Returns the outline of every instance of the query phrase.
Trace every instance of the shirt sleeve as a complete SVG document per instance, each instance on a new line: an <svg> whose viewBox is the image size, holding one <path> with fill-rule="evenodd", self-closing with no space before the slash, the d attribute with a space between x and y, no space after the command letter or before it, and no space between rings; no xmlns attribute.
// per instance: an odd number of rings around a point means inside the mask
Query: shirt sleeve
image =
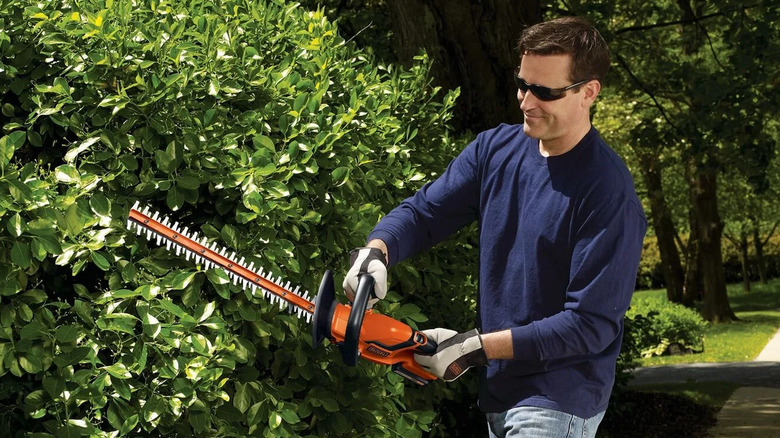
<svg viewBox="0 0 780 438"><path fill-rule="evenodd" d="M478 217L479 205L478 160L478 140L475 140L454 159L440 177L424 186L414 195L403 202L384 217L369 235L368 240L381 239L387 244L389 255L389 267L405 259L440 242L464 226L474 221Z"/></svg>
<svg viewBox="0 0 780 438"><path fill-rule="evenodd" d="M633 293L647 223L640 207L631 199L623 195L617 195L600 203L585 213L574 242L569 281L564 310L547 318L519 327L512 328L513 347L515 359L524 360L549 360L598 353L609 347L622 332L622 322Z"/></svg>

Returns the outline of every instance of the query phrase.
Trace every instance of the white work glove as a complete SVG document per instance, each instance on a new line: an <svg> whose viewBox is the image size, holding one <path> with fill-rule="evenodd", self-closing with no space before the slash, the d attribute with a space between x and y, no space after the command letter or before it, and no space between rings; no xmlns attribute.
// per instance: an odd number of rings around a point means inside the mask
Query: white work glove
<svg viewBox="0 0 780 438"><path fill-rule="evenodd" d="M350 253L350 267L343 281L343 287L349 300L354 301L360 275L369 274L375 279L373 292L368 302L367 308L371 309L379 300L384 298L387 292L387 272L385 255L379 248L362 247L354 249Z"/></svg>
<svg viewBox="0 0 780 438"><path fill-rule="evenodd" d="M421 331L429 338L438 344L436 353L430 356L415 354L414 357L416 362L427 371L448 382L454 381L471 367L488 365L488 361L479 333L476 329L461 333L448 329L439 328Z"/></svg>

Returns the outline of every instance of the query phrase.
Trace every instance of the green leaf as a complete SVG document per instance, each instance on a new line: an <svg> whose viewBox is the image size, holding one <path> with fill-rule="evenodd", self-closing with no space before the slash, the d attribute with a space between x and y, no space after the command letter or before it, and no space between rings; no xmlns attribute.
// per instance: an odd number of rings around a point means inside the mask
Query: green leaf
<svg viewBox="0 0 780 438"><path fill-rule="evenodd" d="M289 409L284 409L280 414L283 420L288 423L291 424L295 424L301 421L299 417L293 410Z"/></svg>
<svg viewBox="0 0 780 438"><path fill-rule="evenodd" d="M265 188L269 194L276 198L285 198L290 196L290 191L288 187L283 183L279 181L274 180L272 181L268 181Z"/></svg>
<svg viewBox="0 0 780 438"><path fill-rule="evenodd" d="M175 186L168 190L166 197L166 201L167 205L171 210L176 211L180 209L184 205L185 201L185 194L179 187Z"/></svg>
<svg viewBox="0 0 780 438"><path fill-rule="evenodd" d="M63 378L56 376L48 375L44 377L42 383L45 390L53 400L59 397L66 388L65 381Z"/></svg>
<svg viewBox="0 0 780 438"><path fill-rule="evenodd" d="M72 203L67 209L63 217L61 226L69 235L73 236L77 235L84 229L86 222L85 218L82 217L77 203Z"/></svg>
<svg viewBox="0 0 780 438"><path fill-rule="evenodd" d="M168 299L163 299L156 302L160 305L160 307L169 312L177 317L182 318L189 316L183 309Z"/></svg>
<svg viewBox="0 0 780 438"><path fill-rule="evenodd" d="M245 413L250 406L252 400L250 391L248 391L248 385L240 382L236 382L235 385L236 389L233 398L233 404L241 413Z"/></svg>
<svg viewBox="0 0 780 438"><path fill-rule="evenodd" d="M28 373L33 374L43 371L44 367L42 361L40 357L34 354L27 354L29 355L18 357L19 364L22 369Z"/></svg>
<svg viewBox="0 0 780 438"><path fill-rule="evenodd" d="M9 118L13 117L13 116L15 112L15 108L12 104L8 103L6 103L2 105L2 114Z"/></svg>
<svg viewBox="0 0 780 438"><path fill-rule="evenodd" d="M337 412L341 409L339 405L335 399L331 397L327 397L329 398L324 398L320 399L323 408L327 411L332 413Z"/></svg>
<svg viewBox="0 0 780 438"><path fill-rule="evenodd" d="M56 255L62 253L62 249L57 239L52 236L37 236L32 239L38 241L46 250L49 254Z"/></svg>
<svg viewBox="0 0 780 438"><path fill-rule="evenodd" d="M158 422L165 410L165 403L163 398L158 395L154 395L143 405L142 411L144 420L148 423L153 423ZM204 404L204 409L201 413L192 407L190 413L196 412L201 415L204 415L208 413ZM202 428L197 431L203 430Z"/></svg>
<svg viewBox="0 0 780 438"><path fill-rule="evenodd" d="M54 235L57 231L56 216L50 219L49 218L43 219L44 218L35 219L27 223L27 232L36 236L42 237L46 236L50 237ZM55 239L50 239L56 243L56 247L59 248L59 242ZM48 250L48 244L47 247Z"/></svg>
<svg viewBox="0 0 780 438"><path fill-rule="evenodd" d="M47 252L44 246L40 241L39 238L33 237L30 243L31 247L32 255L37 261L42 261L46 258Z"/></svg>
<svg viewBox="0 0 780 438"><path fill-rule="evenodd" d="M55 337L59 342L63 343L67 343L74 342L78 338L81 333L81 331L78 326L72 325L65 325L57 328L55 332Z"/></svg>
<svg viewBox="0 0 780 438"><path fill-rule="evenodd" d="M111 365L100 368L109 373L110 375L119 379L128 379L132 377L131 373L129 371L126 366L122 363L116 363Z"/></svg>
<svg viewBox="0 0 780 438"><path fill-rule="evenodd" d="M88 303L84 301L76 299L73 305L73 308L77 315L86 323L90 326L92 326L95 324L91 314L92 314L92 306Z"/></svg>
<svg viewBox="0 0 780 438"><path fill-rule="evenodd" d="M145 284L135 289L134 292L136 295L140 295L148 301L154 298L160 293L161 289L159 286L152 284Z"/></svg>
<svg viewBox="0 0 780 438"><path fill-rule="evenodd" d="M147 364L148 358L148 349L146 344L138 342L132 352L135 362L133 365L133 370L142 373L145 369Z"/></svg>
<svg viewBox="0 0 780 438"><path fill-rule="evenodd" d="M182 188L189 189L198 189L200 185L200 182L198 178L191 176L181 176L176 179L176 185Z"/></svg>
<svg viewBox="0 0 780 438"><path fill-rule="evenodd" d="M174 277L169 286L170 290L181 290L185 288L191 284L197 273L193 272L178 272Z"/></svg>
<svg viewBox="0 0 780 438"><path fill-rule="evenodd" d="M276 429L277 428L281 425L283 420L281 415L277 412L271 412L269 418L269 425L272 429Z"/></svg>
<svg viewBox="0 0 780 438"><path fill-rule="evenodd" d="M222 238L227 244L229 247L236 248L240 247L239 238L240 233L237 228L229 224L223 226L220 234Z"/></svg>
<svg viewBox="0 0 780 438"><path fill-rule="evenodd" d="M161 325L158 319L149 313L147 313L143 319L143 330L146 335L154 339L160 334L161 330Z"/></svg>
<svg viewBox="0 0 780 438"><path fill-rule="evenodd" d="M333 180L338 184L342 184L342 183L346 182L348 176L350 171L349 167L338 167L332 171L332 176Z"/></svg>
<svg viewBox="0 0 780 438"><path fill-rule="evenodd" d="M100 193L95 193L90 197L89 203L91 210L98 216L103 217L110 218L110 214L111 206L110 200L104 195Z"/></svg>
<svg viewBox="0 0 780 438"><path fill-rule="evenodd" d="M205 305L201 314L198 318L198 322L202 322L209 318L213 313L216 308L216 303L214 302L210 302Z"/></svg>
<svg viewBox="0 0 780 438"><path fill-rule="evenodd" d="M104 271L108 271L111 267L111 265L107 258L99 252L96 251L91 253L91 258L92 260L98 268Z"/></svg>
<svg viewBox="0 0 780 438"><path fill-rule="evenodd" d="M139 414L133 414L126 418L125 420L119 428L120 436L127 436L134 429L135 429L139 421Z"/></svg>
<svg viewBox="0 0 780 438"><path fill-rule="evenodd" d="M78 363L87 357L92 350L88 347L77 347L69 352L56 355L54 359L54 363L60 368L64 368L74 364Z"/></svg>
<svg viewBox="0 0 780 438"><path fill-rule="evenodd" d="M196 400L191 406L189 410L189 421L196 433L200 433L210 426L210 420L209 411L205 404L201 400Z"/></svg>
<svg viewBox="0 0 780 438"><path fill-rule="evenodd" d="M216 285L220 285L229 284L231 281L227 273L223 269L219 268L211 269L205 271L208 279L212 284Z"/></svg>
<svg viewBox="0 0 780 438"><path fill-rule="evenodd" d="M214 115L215 117L217 110L212 108L212 109L207 110L204 114L204 118L203 122L204 126L208 127L214 119Z"/></svg>
<svg viewBox="0 0 780 438"><path fill-rule="evenodd" d="M17 241L12 245L11 252L11 261L18 266L24 269L29 268L32 260L32 255L30 247L26 242Z"/></svg>
<svg viewBox="0 0 780 438"><path fill-rule="evenodd" d="M253 137L253 143L256 149L263 148L267 149L273 152L277 149L275 148L274 143L270 138L264 135L258 135Z"/></svg>
<svg viewBox="0 0 780 438"><path fill-rule="evenodd" d="M67 164L59 166L55 169L55 176L58 182L69 184L77 183L81 181L81 177L78 171L74 166Z"/></svg>
<svg viewBox="0 0 780 438"><path fill-rule="evenodd" d="M15 131L1 138L0 139L0 159L1 159L0 163L3 167L8 164L13 156L15 151L23 146L27 135L25 131Z"/></svg>
<svg viewBox="0 0 780 438"><path fill-rule="evenodd" d="M137 320L135 316L125 313L111 313L103 316L97 320L98 327L104 330L108 330L133 334L135 333L135 327Z"/></svg>
<svg viewBox="0 0 780 438"><path fill-rule="evenodd" d="M32 321L33 315L33 313L29 306L25 304L20 304L17 311L19 317L23 321L28 322Z"/></svg>
<svg viewBox="0 0 780 438"><path fill-rule="evenodd" d="M5 327L9 327L13 324L16 317L16 311L14 307L10 305L5 305L0 312L0 326ZM0 353L0 361L2 361L2 356Z"/></svg>
<svg viewBox="0 0 780 438"><path fill-rule="evenodd" d="M26 224L24 221L18 213L10 218L7 224L7 228L9 232L13 237L20 237L25 230Z"/></svg>
<svg viewBox="0 0 780 438"><path fill-rule="evenodd" d="M100 137L92 137L82 142L77 144L77 146L71 147L65 155L64 159L66 163L73 163L78 155L84 151L88 149L94 144L100 140Z"/></svg>
<svg viewBox="0 0 780 438"><path fill-rule="evenodd" d="M111 378L111 385L116 391L119 396L126 400L130 400L132 396L131 388L129 384L127 379Z"/></svg>

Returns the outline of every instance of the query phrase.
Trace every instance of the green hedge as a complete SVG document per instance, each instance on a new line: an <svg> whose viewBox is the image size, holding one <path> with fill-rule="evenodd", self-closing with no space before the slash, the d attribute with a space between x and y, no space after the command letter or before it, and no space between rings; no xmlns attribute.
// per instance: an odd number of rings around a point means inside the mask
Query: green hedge
<svg viewBox="0 0 780 438"><path fill-rule="evenodd" d="M61 436L418 436L436 424L430 402L406 405L404 383L386 367L361 362L356 368L345 367L334 348L311 350L309 326L238 290L220 272L203 270L123 229L129 206L138 199L294 283L314 291L325 268L344 272L347 250L360 244L379 217L443 167L457 151L445 128L456 93L437 93L427 78L429 60L422 54L410 71L382 65L344 41L321 12L310 12L283 1L212 0L44 2L0 1L0 95L2 102L0 152L0 401L9 408L0 415L0 435ZM426 320L412 299L402 305L396 293L379 310L413 324ZM398 290L422 294L419 271L408 265L399 271L411 275ZM453 290L465 282L468 273L458 273L435 285ZM433 254L444 265L459 252Z"/></svg>

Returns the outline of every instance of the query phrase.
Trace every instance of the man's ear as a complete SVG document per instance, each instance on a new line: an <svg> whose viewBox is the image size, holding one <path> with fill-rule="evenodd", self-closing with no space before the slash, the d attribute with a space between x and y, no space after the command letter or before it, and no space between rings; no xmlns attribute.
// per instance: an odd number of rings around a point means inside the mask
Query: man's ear
<svg viewBox="0 0 780 438"><path fill-rule="evenodd" d="M588 106L592 105L596 98L600 92L601 88L601 82L595 79L587 83L583 87L584 96L583 103L584 105Z"/></svg>

